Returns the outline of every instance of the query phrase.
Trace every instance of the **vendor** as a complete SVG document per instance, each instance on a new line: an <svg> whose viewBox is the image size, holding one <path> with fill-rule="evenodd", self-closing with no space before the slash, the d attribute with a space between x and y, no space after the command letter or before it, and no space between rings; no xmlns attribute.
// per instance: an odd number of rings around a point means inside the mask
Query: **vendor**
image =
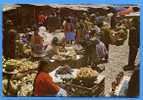
<svg viewBox="0 0 143 100"><path fill-rule="evenodd" d="M67 95L66 91L61 88L56 84L53 82L52 78L49 74L50 69L48 69L52 67L49 67L50 62L43 60L41 62L40 60L38 73L35 79L34 88L34 96L67 96Z"/></svg>
<svg viewBox="0 0 143 100"><path fill-rule="evenodd" d="M64 44L60 47L59 48L57 52L58 54L62 56L63 54L64 56L67 51L65 48L65 44Z"/></svg>
<svg viewBox="0 0 143 100"><path fill-rule="evenodd" d="M43 42L44 44L43 38L38 34L38 30L36 28L35 31L31 38L31 44L32 52L32 56L37 57L41 57L45 56Z"/></svg>

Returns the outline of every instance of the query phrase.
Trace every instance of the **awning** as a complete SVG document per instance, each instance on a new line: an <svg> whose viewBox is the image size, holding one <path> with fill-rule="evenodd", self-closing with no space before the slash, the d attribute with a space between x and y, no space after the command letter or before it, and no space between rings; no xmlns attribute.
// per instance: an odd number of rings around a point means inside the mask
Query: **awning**
<svg viewBox="0 0 143 100"><path fill-rule="evenodd" d="M80 10L87 11L89 7L90 8L102 8L108 10L108 8L109 10L108 5L93 5L95 4L91 5L79 5L81 4L76 5L68 4L70 5L66 4L65 5L63 4L50 4L52 5L48 5L54 8L68 8L74 10Z"/></svg>
<svg viewBox="0 0 143 100"><path fill-rule="evenodd" d="M5 4L4 6L3 4L3 11L7 11L15 9L22 6L18 5Z"/></svg>

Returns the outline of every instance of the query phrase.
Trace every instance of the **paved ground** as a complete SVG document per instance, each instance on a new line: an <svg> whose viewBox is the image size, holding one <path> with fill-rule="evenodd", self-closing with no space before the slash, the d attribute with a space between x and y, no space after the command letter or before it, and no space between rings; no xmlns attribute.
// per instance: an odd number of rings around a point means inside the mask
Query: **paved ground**
<svg viewBox="0 0 143 100"><path fill-rule="evenodd" d="M105 83L105 95L108 96L111 89L111 84L115 79L117 75L120 71L123 71L123 69L122 69L124 65L126 65L128 61L128 49L129 51L128 46L128 40L123 44L125 45L119 46L110 45L109 56L109 63L103 65L107 66L105 67L105 71L102 73L106 76ZM139 53L136 60L136 63L140 62L139 61ZM125 72L124 71L125 75L127 75L131 72Z"/></svg>

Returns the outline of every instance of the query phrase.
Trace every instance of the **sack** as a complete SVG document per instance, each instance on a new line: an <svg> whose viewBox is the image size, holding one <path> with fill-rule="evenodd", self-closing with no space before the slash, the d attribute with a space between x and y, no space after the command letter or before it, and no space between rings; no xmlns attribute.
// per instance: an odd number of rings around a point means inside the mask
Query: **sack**
<svg viewBox="0 0 143 100"><path fill-rule="evenodd" d="M108 52L103 42L100 41L96 46L96 53L98 58L105 58L108 53Z"/></svg>

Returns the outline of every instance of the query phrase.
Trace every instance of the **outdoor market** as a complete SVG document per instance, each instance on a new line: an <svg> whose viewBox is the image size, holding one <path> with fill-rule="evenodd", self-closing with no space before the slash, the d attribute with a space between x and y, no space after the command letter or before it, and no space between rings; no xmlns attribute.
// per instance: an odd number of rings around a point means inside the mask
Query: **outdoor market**
<svg viewBox="0 0 143 100"><path fill-rule="evenodd" d="M4 5L3 8L3 54L2 58L3 70L3 96L93 96L97 97L104 96L139 96L139 59L138 55L140 27L140 9L138 5L127 5L87 4L47 4L16 4L14 5ZM137 70L138 77L134 75ZM137 82L136 85L130 81ZM131 89L135 94L130 93ZM110 76L114 73L113 78ZM135 76L135 80L131 78ZM122 63L123 60L126 63ZM121 67L117 68L117 65ZM109 81L109 76L111 78ZM131 85L134 84L134 87ZM125 54L119 53L121 52Z"/></svg>

